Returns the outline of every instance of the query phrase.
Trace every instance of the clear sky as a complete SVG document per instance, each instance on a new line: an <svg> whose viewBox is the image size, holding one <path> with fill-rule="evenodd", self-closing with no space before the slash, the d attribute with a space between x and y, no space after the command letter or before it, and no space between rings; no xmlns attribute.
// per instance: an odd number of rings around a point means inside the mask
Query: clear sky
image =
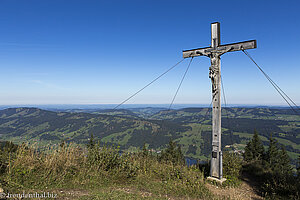
<svg viewBox="0 0 300 200"><path fill-rule="evenodd" d="M267 0L217 0L213 1L185 0L106 0L0 0L0 104L88 104L119 103L135 92L182 59L182 50L210 46L210 23L217 21L221 22L221 44L257 39L258 48L248 51L252 56L278 85L296 102L300 105L300 66L299 62L300 52L300 3L296 0L285 1ZM256 67L242 52L233 52L222 55L222 76L228 104L245 104L286 105L284 101ZM174 103L209 104L211 100L211 83L208 77L209 57L198 57L193 60L190 69ZM170 103L189 61L185 60L179 66L127 103L133 104L158 104Z"/></svg>

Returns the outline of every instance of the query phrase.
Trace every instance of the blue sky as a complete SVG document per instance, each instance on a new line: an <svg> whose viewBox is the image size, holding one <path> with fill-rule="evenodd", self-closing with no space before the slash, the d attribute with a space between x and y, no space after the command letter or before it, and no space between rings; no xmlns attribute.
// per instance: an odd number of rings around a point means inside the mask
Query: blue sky
<svg viewBox="0 0 300 200"><path fill-rule="evenodd" d="M296 1L239 0L223 1L209 1L147 0L109 1L93 0L0 0L0 101L0 105L20 104L118 104L182 59L182 50L210 46L210 23L217 21L221 22L221 44L257 39L258 48L248 51L266 72L294 101L300 104L299 80L300 74L299 56L300 52L300 3ZM222 75L228 104L286 105L284 101L256 67L242 52L233 52L222 55ZM208 75L210 60L206 57L198 57L193 60L190 69L175 101L179 104L209 104L211 100L211 84ZM127 103L131 104L161 104L170 103L189 61L185 60L179 66Z"/></svg>

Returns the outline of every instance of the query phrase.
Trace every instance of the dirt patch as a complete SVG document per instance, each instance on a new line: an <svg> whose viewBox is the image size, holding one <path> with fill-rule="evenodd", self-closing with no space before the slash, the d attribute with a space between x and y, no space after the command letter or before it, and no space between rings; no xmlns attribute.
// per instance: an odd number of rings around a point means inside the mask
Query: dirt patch
<svg viewBox="0 0 300 200"><path fill-rule="evenodd" d="M221 198L227 198L237 200L260 200L264 199L263 197L259 196L256 192L248 183L243 181L240 186L234 187L222 187L207 183L206 186L213 194Z"/></svg>
<svg viewBox="0 0 300 200"><path fill-rule="evenodd" d="M119 188L115 190L117 190L122 191L129 194L129 193L138 194L142 196L143 198L146 197L151 197L152 195L152 193L145 191L138 191L134 189L128 188Z"/></svg>
<svg viewBox="0 0 300 200"><path fill-rule="evenodd" d="M87 196L89 195L88 191L84 190L76 189L57 189L59 190L51 191L53 194L57 194L57 198L55 199L62 200L68 200L77 199L83 196Z"/></svg>

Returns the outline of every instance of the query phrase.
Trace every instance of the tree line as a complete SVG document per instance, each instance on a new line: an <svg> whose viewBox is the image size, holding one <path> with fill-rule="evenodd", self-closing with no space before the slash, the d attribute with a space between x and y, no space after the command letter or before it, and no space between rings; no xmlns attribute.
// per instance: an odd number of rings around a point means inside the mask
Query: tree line
<svg viewBox="0 0 300 200"><path fill-rule="evenodd" d="M269 144L266 150L265 149L257 131L254 132L253 138L247 143L243 157L245 162L243 171L258 181L260 186L259 190L263 193L264 196L268 196L274 198L281 198L296 199L300 198L300 155L299 158L297 171L293 171L290 163L290 159L284 146L278 144L277 140L273 138L271 133L269 140Z"/></svg>

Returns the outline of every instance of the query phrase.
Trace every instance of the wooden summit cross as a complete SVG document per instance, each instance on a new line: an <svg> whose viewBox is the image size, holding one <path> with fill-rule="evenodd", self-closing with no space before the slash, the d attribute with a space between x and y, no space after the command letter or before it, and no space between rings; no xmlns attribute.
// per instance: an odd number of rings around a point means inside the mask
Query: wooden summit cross
<svg viewBox="0 0 300 200"><path fill-rule="evenodd" d="M210 176L217 179L221 180L223 179L222 166L221 136L221 81L220 60L220 56L227 52L238 51L256 48L256 40L252 40L248 41L223 45L220 44L220 22L216 22L211 24L211 47L200 48L196 49L188 50L183 51L183 57L185 58L199 56L208 56L211 60L211 66L209 69L209 77L212 82L212 148L211 161Z"/></svg>

